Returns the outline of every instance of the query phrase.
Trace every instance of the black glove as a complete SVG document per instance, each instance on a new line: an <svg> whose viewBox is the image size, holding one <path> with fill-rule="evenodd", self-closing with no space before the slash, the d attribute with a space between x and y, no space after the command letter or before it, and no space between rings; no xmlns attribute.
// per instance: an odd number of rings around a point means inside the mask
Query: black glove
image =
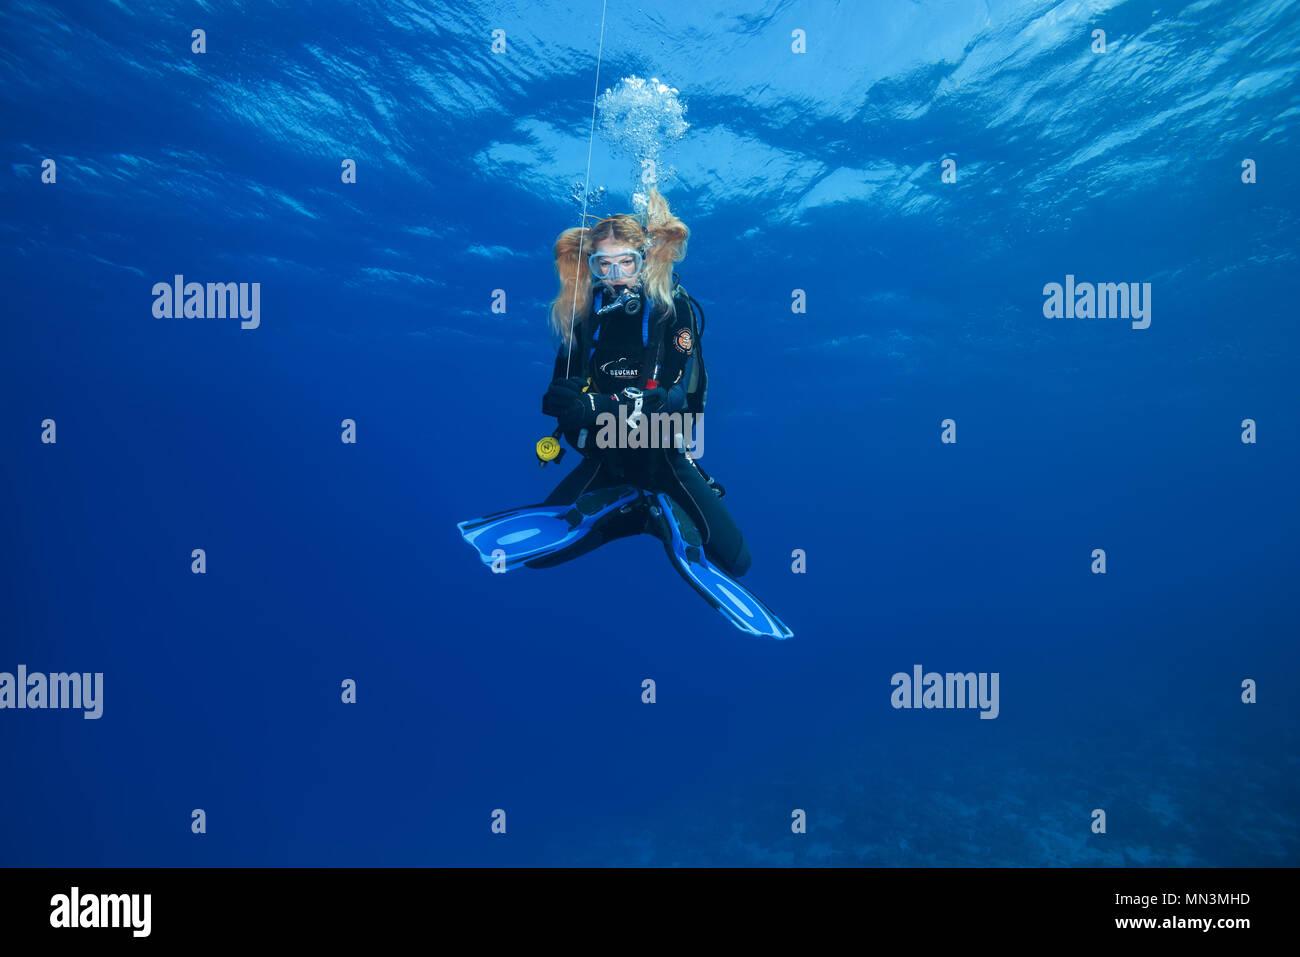
<svg viewBox="0 0 1300 957"><path fill-rule="evenodd" d="M669 399L668 390L662 387L657 387L643 391L642 411L647 414L655 414L665 410Z"/></svg>
<svg viewBox="0 0 1300 957"><path fill-rule="evenodd" d="M552 382L543 398L542 413L556 417L561 428L569 430L595 426L598 414L613 410L615 401L611 396L582 392L588 381L580 376Z"/></svg>

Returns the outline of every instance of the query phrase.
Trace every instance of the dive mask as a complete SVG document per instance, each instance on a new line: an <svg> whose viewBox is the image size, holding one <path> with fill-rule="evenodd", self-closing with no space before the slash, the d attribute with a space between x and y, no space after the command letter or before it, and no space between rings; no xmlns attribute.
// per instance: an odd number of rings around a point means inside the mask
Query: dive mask
<svg viewBox="0 0 1300 957"><path fill-rule="evenodd" d="M612 254L593 253L589 256L588 263L591 274L595 281L625 280L634 278L639 274L644 260L640 250L628 250Z"/></svg>

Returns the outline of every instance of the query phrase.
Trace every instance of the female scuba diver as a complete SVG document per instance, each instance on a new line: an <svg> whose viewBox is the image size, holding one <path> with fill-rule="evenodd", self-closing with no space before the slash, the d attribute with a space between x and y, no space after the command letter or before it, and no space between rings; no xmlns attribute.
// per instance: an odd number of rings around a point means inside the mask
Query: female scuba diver
<svg viewBox="0 0 1300 957"><path fill-rule="evenodd" d="M551 383L542 400L542 413L557 418L557 430L537 444L541 464L561 458L560 435L584 458L542 504L497 513L458 524L463 538L477 549L483 562L499 573L518 567L546 568L582 555L610 540L646 532L660 537L676 570L736 627L753 635L787 638L793 633L767 606L736 581L752 562L742 534L721 500L724 490L687 455L680 437L681 413L701 414L707 389L702 353L703 310L678 282L672 265L684 258L689 231L656 189L650 191L644 223L630 214L615 214L592 225L562 231L553 248L560 290L549 311L552 328L562 338ZM648 416L650 436L677 437L675 442L630 442L628 430L643 426Z"/></svg>

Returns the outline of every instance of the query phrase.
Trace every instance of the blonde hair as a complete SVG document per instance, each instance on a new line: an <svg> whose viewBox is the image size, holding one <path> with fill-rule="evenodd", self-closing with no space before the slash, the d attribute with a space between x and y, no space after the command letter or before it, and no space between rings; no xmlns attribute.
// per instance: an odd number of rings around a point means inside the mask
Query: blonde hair
<svg viewBox="0 0 1300 957"><path fill-rule="evenodd" d="M550 308L550 321L553 331L565 341L572 335L574 323L582 321L592 308L593 288L586 261L600 243L610 240L643 251L642 286L649 298L670 315L675 315L672 288L672 266L685 257L689 230L681 220L672 214L665 198L653 186L648 196L645 223L630 214L617 214L601 220L590 228L576 227L564 230L554 244L555 266L560 289Z"/></svg>

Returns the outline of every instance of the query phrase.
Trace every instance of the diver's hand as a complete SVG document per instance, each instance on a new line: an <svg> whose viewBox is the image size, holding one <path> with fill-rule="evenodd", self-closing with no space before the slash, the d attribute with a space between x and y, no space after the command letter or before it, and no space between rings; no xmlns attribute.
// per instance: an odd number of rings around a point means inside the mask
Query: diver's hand
<svg viewBox="0 0 1300 957"><path fill-rule="evenodd" d="M542 414L554 416L559 419L561 425L565 425L566 421L581 415L581 407L586 402L582 391L587 382L581 376L566 379L553 381L544 395L542 403Z"/></svg>
<svg viewBox="0 0 1300 957"><path fill-rule="evenodd" d="M588 380L581 376L574 376L563 379L556 379L552 381L547 390L546 396L560 392L571 393L581 395L588 384Z"/></svg>
<svg viewBox="0 0 1300 957"><path fill-rule="evenodd" d="M664 411L669 402L668 390L662 387L656 387L644 391L642 399L642 411L650 415Z"/></svg>
<svg viewBox="0 0 1300 957"><path fill-rule="evenodd" d="M594 426L597 416L603 412L611 411L616 401L613 397L582 391L588 382L581 377L553 381L543 397L542 413L556 417L560 426L566 430Z"/></svg>

